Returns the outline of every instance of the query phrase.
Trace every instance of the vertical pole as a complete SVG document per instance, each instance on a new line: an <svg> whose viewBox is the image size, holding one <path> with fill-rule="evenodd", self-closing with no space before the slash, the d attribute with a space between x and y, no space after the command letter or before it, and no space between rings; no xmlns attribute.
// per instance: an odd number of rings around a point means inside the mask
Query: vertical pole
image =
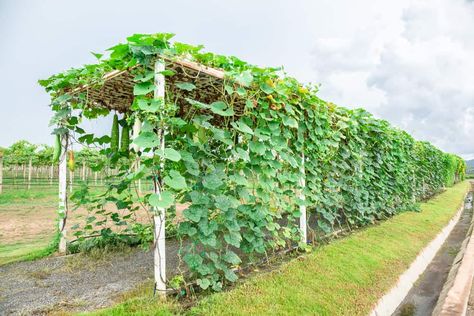
<svg viewBox="0 0 474 316"><path fill-rule="evenodd" d="M28 190L29 190L31 186L32 170L32 158L29 158L28 169Z"/></svg>
<svg viewBox="0 0 474 316"><path fill-rule="evenodd" d="M0 194L2 193L3 189L3 152L0 151Z"/></svg>
<svg viewBox="0 0 474 316"><path fill-rule="evenodd" d="M66 253L66 232L67 208L67 163L68 141L68 135L64 133L61 137L61 147L62 149L59 161L59 203L58 207L59 223L58 222L59 228L60 239L59 244L59 253L64 254Z"/></svg>
<svg viewBox="0 0 474 316"><path fill-rule="evenodd" d="M154 237L155 241L154 258L154 266L155 284L157 292L162 296L166 296L166 261L165 228L165 219L166 209L162 208L151 209L154 213ZM155 84L154 99L161 99L164 103L165 95L165 77L161 72L165 70L165 65L163 60L158 59L155 64L155 69L154 80ZM165 142L164 138L165 132L161 126L158 132L160 139L160 149L164 151ZM154 178L154 194L161 195L160 188L158 184L158 179ZM163 171L164 164L160 164L160 171Z"/></svg>
<svg viewBox="0 0 474 316"><path fill-rule="evenodd" d="M301 241L305 244L307 243L307 216L306 205L300 205L299 209L300 209L301 216L300 214L300 220L299 227L301 231L302 235L301 237ZM305 161L304 148L301 154L301 159L300 174L301 172L300 183L301 189L299 198L304 202L305 202L305 195L304 191L306 186L305 175Z"/></svg>
<svg viewBox="0 0 474 316"><path fill-rule="evenodd" d="M69 172L70 184L70 193L74 192L73 191L73 183L74 175L74 171L70 170Z"/></svg>
<svg viewBox="0 0 474 316"><path fill-rule="evenodd" d="M51 164L50 169L50 176L49 174L50 185L52 185L54 174L54 164Z"/></svg>

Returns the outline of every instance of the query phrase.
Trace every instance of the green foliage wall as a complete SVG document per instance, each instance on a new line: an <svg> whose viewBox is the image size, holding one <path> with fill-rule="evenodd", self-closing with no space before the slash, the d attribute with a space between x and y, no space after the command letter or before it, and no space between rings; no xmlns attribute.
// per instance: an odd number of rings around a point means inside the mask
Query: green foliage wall
<svg viewBox="0 0 474 316"><path fill-rule="evenodd" d="M189 240L182 249L183 259L203 289L220 290L225 282L232 282L238 279L232 268L259 255L296 243L299 239L298 219L300 205L305 204L316 223L315 231L326 233L342 227L359 227L414 207L415 203L464 178L464 163L459 157L444 153L428 143L416 141L405 132L395 128L385 121L376 119L362 109L349 110L317 98L317 86L304 86L294 79L284 75L280 69L255 67L236 58L201 52L201 47L169 42L171 34L137 35L128 38L127 42L110 48L110 59L99 58L98 64L73 69L40 82L53 97L52 107L55 112L52 122L59 126L53 133L80 133L79 139L88 144L108 144L111 138L89 134L79 127L82 120L108 114L107 109L87 107L87 95L70 95L71 88L84 84L99 83L103 74L114 69L129 69L135 76L135 99L127 116L121 123L130 126L136 117L143 122L141 134L133 141L143 152L126 154L105 149L101 152L109 157L109 163L122 162L121 183L111 185L105 196L97 202L114 201L122 208L133 209L138 202L154 207L166 207L171 218L175 214L174 205L189 204L177 226L178 239ZM157 55L173 58L184 58L224 70L227 74L220 98L209 104L191 98L189 92L196 88L190 81L167 92L165 100L153 100L153 65ZM154 180L163 192L161 197L151 193L137 200L125 189L144 176ZM130 167L137 155L141 155L142 166L138 171ZM236 102L245 102L243 113L236 114ZM183 100L187 100L188 112L184 116L180 111ZM166 149L160 150L159 145L161 136L166 138ZM81 202L93 200L81 195ZM307 199L299 199L302 189ZM173 72L164 72L165 77L173 76ZM303 188L301 184L303 176L307 185Z"/></svg>

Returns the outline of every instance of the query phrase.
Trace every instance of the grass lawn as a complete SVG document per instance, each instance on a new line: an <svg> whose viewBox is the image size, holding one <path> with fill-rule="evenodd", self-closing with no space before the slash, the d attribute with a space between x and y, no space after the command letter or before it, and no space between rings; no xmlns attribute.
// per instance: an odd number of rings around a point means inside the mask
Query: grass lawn
<svg viewBox="0 0 474 316"><path fill-rule="evenodd" d="M49 254L48 246L53 238L55 225L54 221L57 202L57 187L53 186L36 187L32 186L30 190L23 188L15 188L11 186L5 186L2 194L0 194L0 265L18 261L31 260L39 258Z"/></svg>
<svg viewBox="0 0 474 316"><path fill-rule="evenodd" d="M26 185L16 185L10 184L4 185L4 189L0 196L0 266L9 263L19 261L32 260L49 255L55 250L48 247L54 238L56 230L57 211L58 201L58 183L51 185L47 184L43 185L36 184L27 189ZM70 231L70 227L76 222L84 221L85 210L73 211L71 206L67 229ZM102 186L94 186L91 192L100 192L105 188ZM77 184L75 188L80 187Z"/></svg>
<svg viewBox="0 0 474 316"><path fill-rule="evenodd" d="M316 249L311 253L286 263L274 271L253 276L241 282L234 288L226 292L209 295L200 300L192 309L185 310L171 299L162 304L150 296L150 285L146 285L125 297L121 303L111 308L93 313L93 315L165 315L176 314L201 315L367 315L381 296L391 288L417 255L439 232L449 221L462 204L464 195L471 185L463 181L427 202L421 204L421 212L406 212L381 223L358 231L348 236Z"/></svg>

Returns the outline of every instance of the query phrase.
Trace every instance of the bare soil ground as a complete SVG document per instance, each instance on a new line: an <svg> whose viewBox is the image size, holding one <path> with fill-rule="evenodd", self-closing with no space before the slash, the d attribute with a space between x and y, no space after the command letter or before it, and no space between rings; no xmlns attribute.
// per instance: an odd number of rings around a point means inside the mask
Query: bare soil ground
<svg viewBox="0 0 474 316"><path fill-rule="evenodd" d="M150 289L150 296L153 296L153 257L151 252L135 248L126 248L116 252L110 251L104 253L103 250L86 254L63 256L54 256L30 262L14 262L28 254L46 247L55 233L57 201L56 194L52 193L35 199L35 194L27 193L28 198L21 198L16 196L0 205L0 315L43 315L60 312L90 311L113 304L119 296L145 283ZM176 274L178 262L178 245L174 240L167 240L167 274L169 278ZM77 210L71 210L67 224L68 233L71 237L71 227L77 223L83 224L88 214L86 209L82 208ZM142 210L134 215L139 222L150 222L149 213ZM117 210L114 204L106 205L106 210L125 214L127 210ZM186 206L178 206L178 219ZM99 220L101 215L96 215Z"/></svg>
<svg viewBox="0 0 474 316"><path fill-rule="evenodd" d="M153 275L153 261L152 252L135 249L129 249L125 251L105 253L99 256L85 255L74 255L46 258L30 262L21 262L0 266L0 315L46 315L51 313L88 311L112 305L120 295L129 291L146 282L152 285ZM173 241L169 241L167 245L167 275L172 276L176 273L178 245ZM150 296L153 296L153 289L150 285Z"/></svg>
<svg viewBox="0 0 474 316"><path fill-rule="evenodd" d="M52 196L30 201L24 200L15 201L4 205L0 205L0 265L14 261L18 258L32 251L41 249L47 246L52 239L56 230L57 208L57 200L55 196ZM74 239L72 227L76 224L84 225L88 212L85 208L81 208L73 210L72 205L68 215L67 228L67 233L70 240ZM152 223L148 213L141 209L133 215L136 221L143 223ZM127 210L117 210L114 204L109 204L104 208L108 211L116 212L123 216L127 214ZM94 214L98 220L107 219L102 215ZM102 226L105 227L110 227L111 219ZM111 229L116 230L123 229L123 226L116 226Z"/></svg>

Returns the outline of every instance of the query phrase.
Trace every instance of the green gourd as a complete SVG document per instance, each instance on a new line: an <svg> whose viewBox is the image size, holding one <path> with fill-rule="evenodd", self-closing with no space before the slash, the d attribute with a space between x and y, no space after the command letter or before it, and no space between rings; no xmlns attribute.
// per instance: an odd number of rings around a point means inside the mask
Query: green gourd
<svg viewBox="0 0 474 316"><path fill-rule="evenodd" d="M121 152L128 154L129 150L130 142L130 134L129 127L126 123L122 129L121 141L120 148Z"/></svg>
<svg viewBox="0 0 474 316"><path fill-rule="evenodd" d="M53 163L57 163L59 160L61 153L61 144L60 135L58 134L56 134L53 154Z"/></svg>
<svg viewBox="0 0 474 316"><path fill-rule="evenodd" d="M111 144L110 148L112 152L113 153L117 153L119 148L119 130L118 117L116 113L113 118L113 121L111 135Z"/></svg>

